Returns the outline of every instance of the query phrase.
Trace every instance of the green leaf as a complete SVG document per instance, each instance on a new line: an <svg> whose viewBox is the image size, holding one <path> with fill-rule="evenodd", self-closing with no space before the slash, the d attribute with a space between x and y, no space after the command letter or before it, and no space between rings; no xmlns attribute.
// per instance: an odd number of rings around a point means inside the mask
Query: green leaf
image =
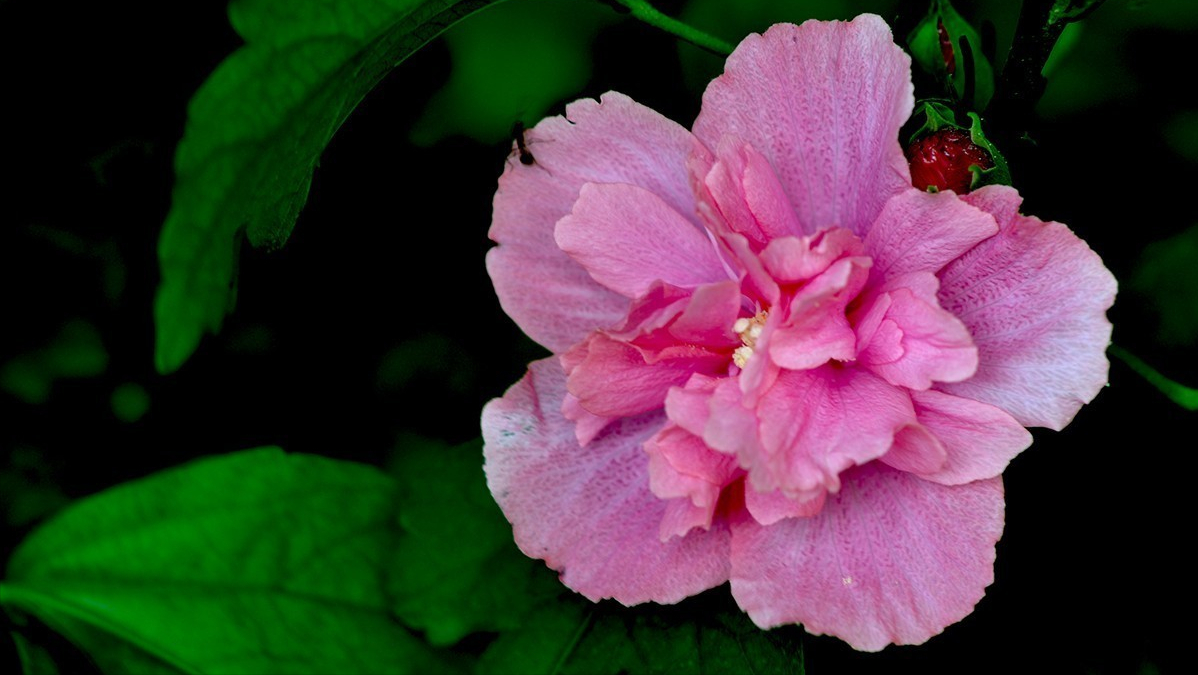
<svg viewBox="0 0 1198 675"><path fill-rule="evenodd" d="M370 467L312 456L286 455L274 448L205 459L120 486L74 504L32 534L13 555L0 591L0 601L7 609L37 617L85 649L106 672L136 672L155 662L165 670L195 673L238 672L385 673L442 672L450 667L394 620L387 591L399 532L396 515L397 485L388 476Z"/></svg>
<svg viewBox="0 0 1198 675"><path fill-rule="evenodd" d="M801 630L795 626L766 632L756 627L732 602L725 586L670 607L649 605L626 609L613 602L592 604L571 593L538 608L518 630L500 635L483 655L475 671L480 675L508 673L534 673L603 675L653 673L702 674L782 673L800 675L804 672Z"/></svg>
<svg viewBox="0 0 1198 675"><path fill-rule="evenodd" d="M232 0L229 9L231 24L247 42L216 69L189 104L187 125L175 157L176 185L158 246L162 277L155 301L156 367L161 374L175 371L193 353L205 331L216 333L233 302L239 233L244 232L254 246L279 247L286 241L305 202L319 156L348 115L386 73L457 20L498 0Z"/></svg>
<svg viewBox="0 0 1198 675"><path fill-rule="evenodd" d="M544 573L544 564L523 555L514 545L511 529L486 487L482 466L482 450L478 440L455 448L426 440L404 440L390 468L399 481L400 526L405 534L396 561L391 590L396 614L411 626L424 629L430 643L450 644L475 631L507 631L519 627L533 605L563 588L552 576Z"/></svg>
<svg viewBox="0 0 1198 675"><path fill-rule="evenodd" d="M452 28L444 37L454 66L447 84L430 98L420 119L412 126L411 139L418 145L430 145L446 137L462 134L487 144L511 139L513 124L518 120L531 127L556 103L579 93L591 74L590 46L599 30L618 16L596 2L549 0L510 0Z"/></svg>

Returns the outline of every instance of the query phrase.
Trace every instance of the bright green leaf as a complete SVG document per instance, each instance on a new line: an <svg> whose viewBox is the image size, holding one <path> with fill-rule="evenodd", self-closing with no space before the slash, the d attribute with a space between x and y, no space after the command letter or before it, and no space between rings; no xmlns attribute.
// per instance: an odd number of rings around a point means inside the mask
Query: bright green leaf
<svg viewBox="0 0 1198 675"><path fill-rule="evenodd" d="M508 138L517 119L529 127L541 119L552 105L579 92L591 76L590 46L599 29L618 17L597 2L550 0L510 0L457 25L444 36L454 66L447 84L430 98L420 119L412 126L411 137L416 144L427 145L459 133L488 144Z"/></svg>
<svg viewBox="0 0 1198 675"><path fill-rule="evenodd" d="M305 202L319 156L347 116L386 73L457 20L498 0L231 0L229 11L232 24L247 43L222 63L199 90L189 105L187 126L175 156L176 185L159 244L162 281L155 300L156 366L160 373L173 372L192 354L205 331L216 332L233 302L239 233L244 232L254 246L279 247L286 241Z"/></svg>
<svg viewBox="0 0 1198 675"><path fill-rule="evenodd" d="M63 633L111 672L136 672L149 660L174 670L197 673L381 673L444 672L448 667L393 618L388 590L398 536L397 483L374 468L312 456L284 454L275 448L205 459L117 487L73 505L33 533L12 556L0 594L4 607L34 616Z"/></svg>
<svg viewBox="0 0 1198 675"><path fill-rule="evenodd" d="M390 468L400 484L400 526L404 534L391 582L396 614L408 624L425 630L430 643L449 644L472 632L516 629L534 604L562 588L550 575L535 573L545 565L523 555L514 544L510 527L487 489L482 469L482 451L478 441L453 448L430 441L404 440Z"/></svg>
<svg viewBox="0 0 1198 675"><path fill-rule="evenodd" d="M540 606L518 630L502 634L483 655L475 671L480 675L510 673L537 673L603 675L653 673L671 674L766 673L801 675L804 669L800 629L792 627L765 632L758 628L731 602L724 587L669 607L650 605L627 609L612 602L593 604L573 594Z"/></svg>

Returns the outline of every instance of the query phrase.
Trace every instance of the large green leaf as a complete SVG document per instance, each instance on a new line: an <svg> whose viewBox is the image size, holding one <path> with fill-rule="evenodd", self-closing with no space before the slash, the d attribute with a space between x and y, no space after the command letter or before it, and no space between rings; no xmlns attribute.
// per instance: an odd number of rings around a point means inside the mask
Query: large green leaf
<svg viewBox="0 0 1198 675"><path fill-rule="evenodd" d="M668 608L651 604L629 609L612 602L593 604L572 593L545 604L526 619L520 629L501 635L484 653L475 671L479 674L527 673L604 675L654 673L675 675L765 673L802 675L804 667L800 628L790 627L768 632L760 630L733 604L725 586Z"/></svg>
<svg viewBox="0 0 1198 675"><path fill-rule="evenodd" d="M399 489L393 479L370 467L311 456L287 455L276 449L263 449L203 460L108 490L68 508L29 537L11 558L6 579L0 586L0 602L11 612L34 616L88 652L105 672L178 671L194 673L394 673L444 671L448 666L393 618L389 593L395 550L402 535L395 512Z"/></svg>
<svg viewBox="0 0 1198 675"><path fill-rule="evenodd" d="M241 231L254 246L278 247L285 242L306 199L318 158L346 117L387 72L457 20L498 0L232 0L229 7L230 22L247 43L222 63L199 90L189 105L187 126L175 157L176 183L159 244L162 278L155 302L156 366L163 373L175 371L194 351L205 331L217 332L234 298L234 272Z"/></svg>
<svg viewBox="0 0 1198 675"><path fill-rule="evenodd" d="M553 576L544 572L544 565L521 554L513 542L511 529L487 489L482 469L482 450L478 441L453 448L432 441L404 441L391 467L400 485L400 525L405 535L397 553L392 589L396 614L408 624L424 630L430 643L449 644L472 632L512 630L520 626L533 605L563 589Z"/></svg>

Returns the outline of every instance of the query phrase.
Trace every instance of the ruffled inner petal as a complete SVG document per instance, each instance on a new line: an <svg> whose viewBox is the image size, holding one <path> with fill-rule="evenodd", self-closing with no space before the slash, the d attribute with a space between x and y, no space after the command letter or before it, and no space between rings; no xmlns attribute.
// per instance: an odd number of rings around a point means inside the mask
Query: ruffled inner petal
<svg viewBox="0 0 1198 675"><path fill-rule="evenodd" d="M858 361L892 384L914 390L926 390L936 382L958 382L971 377L978 368L978 353L968 329L959 319L941 308L934 293L936 278L928 272L907 274L902 279L924 277L907 286L875 294L858 309Z"/></svg>

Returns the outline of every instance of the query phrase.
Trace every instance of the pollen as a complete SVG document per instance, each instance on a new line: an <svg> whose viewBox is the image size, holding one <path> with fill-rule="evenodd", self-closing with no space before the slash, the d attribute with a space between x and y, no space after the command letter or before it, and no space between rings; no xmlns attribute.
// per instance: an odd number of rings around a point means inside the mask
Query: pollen
<svg viewBox="0 0 1198 675"><path fill-rule="evenodd" d="M732 330L739 335L742 345L735 350L732 357L736 366L744 368L749 359L753 354L756 343L761 334L768 315L764 310L751 317L741 317L733 325Z"/></svg>

